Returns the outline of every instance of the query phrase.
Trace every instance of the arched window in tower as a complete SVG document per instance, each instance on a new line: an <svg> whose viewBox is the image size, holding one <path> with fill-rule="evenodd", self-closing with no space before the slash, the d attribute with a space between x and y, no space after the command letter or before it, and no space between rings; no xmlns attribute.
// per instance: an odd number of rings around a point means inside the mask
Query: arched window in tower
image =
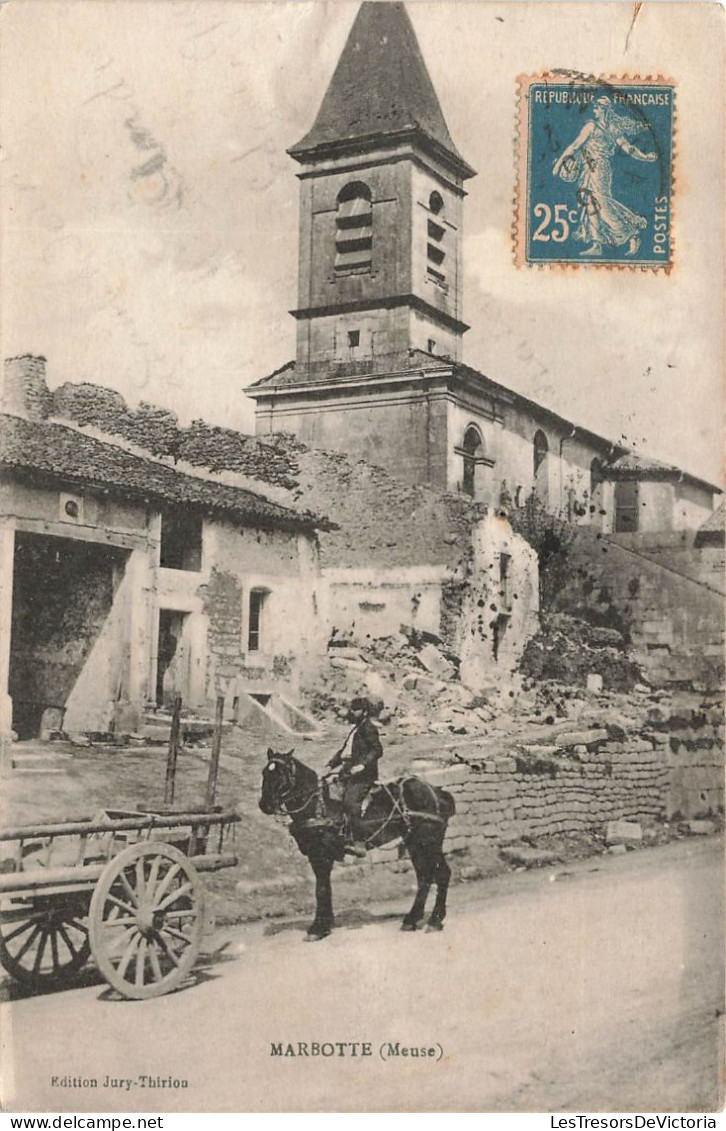
<svg viewBox="0 0 726 1131"><path fill-rule="evenodd" d="M475 425L470 425L466 430L462 447L463 465L462 491L472 498L476 497L476 474L477 464L484 455L484 446L481 434Z"/></svg>
<svg viewBox="0 0 726 1131"><path fill-rule="evenodd" d="M434 190L429 197L429 216L427 222L427 275L429 279L441 286L445 285L446 279L445 260L446 256L445 245L445 229L442 222L443 217L444 201L440 194Z"/></svg>
<svg viewBox="0 0 726 1131"><path fill-rule="evenodd" d="M546 506L549 499L549 462L548 458L549 448L547 437L541 429L535 433L533 444L533 487L535 495L542 504Z"/></svg>
<svg viewBox="0 0 726 1131"><path fill-rule="evenodd" d="M370 270L372 259L372 201L371 192L367 185L362 182L357 181L347 184L337 196L336 229L336 245L335 265L336 271L347 272L362 272Z"/></svg>

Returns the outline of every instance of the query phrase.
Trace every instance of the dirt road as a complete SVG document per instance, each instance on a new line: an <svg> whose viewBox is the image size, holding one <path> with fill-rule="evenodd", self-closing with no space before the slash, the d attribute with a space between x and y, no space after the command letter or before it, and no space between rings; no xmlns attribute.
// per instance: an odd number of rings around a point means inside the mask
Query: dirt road
<svg viewBox="0 0 726 1131"><path fill-rule="evenodd" d="M318 944L302 945L303 920L234 929L225 955L201 969L196 985L168 997L139 1003L118 1001L101 985L12 1002L5 1006L5 1037L12 1044L14 1072L5 1074L5 1103L13 1111L670 1111L713 1110L719 1103L719 1038L722 1003L722 850L720 840L688 840L621 857L602 857L561 868L505 877L451 890L449 919L444 934L400 934L396 923L410 893L395 908L380 905ZM402 1055L401 1048L434 1050L434 1056Z"/></svg>

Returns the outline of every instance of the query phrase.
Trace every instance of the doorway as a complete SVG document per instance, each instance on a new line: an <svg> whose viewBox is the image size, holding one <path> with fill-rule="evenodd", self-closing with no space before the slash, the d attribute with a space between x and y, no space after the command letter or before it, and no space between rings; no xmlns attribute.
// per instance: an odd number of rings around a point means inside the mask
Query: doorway
<svg viewBox="0 0 726 1131"><path fill-rule="evenodd" d="M62 719L69 697L82 678L84 698L102 703L117 698L123 671L123 648L111 648L107 664L87 663L102 633L110 628L114 597L124 573L127 551L95 543L18 531L15 542L10 660L8 692L13 702L13 728L21 739L38 737L44 712L53 707Z"/></svg>
<svg viewBox="0 0 726 1131"><path fill-rule="evenodd" d="M161 609L159 613L159 626L157 656L156 687L156 702L159 707L171 704L177 696L181 696L184 702L188 702L190 689L190 649L188 637L188 626L189 614L170 609Z"/></svg>

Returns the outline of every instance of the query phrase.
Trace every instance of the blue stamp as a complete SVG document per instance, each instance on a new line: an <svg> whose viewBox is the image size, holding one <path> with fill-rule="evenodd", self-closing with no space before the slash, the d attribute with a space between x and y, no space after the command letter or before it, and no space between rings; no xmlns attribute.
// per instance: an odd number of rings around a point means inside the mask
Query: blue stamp
<svg viewBox="0 0 726 1131"><path fill-rule="evenodd" d="M517 265L589 265L670 270L672 263L671 211L675 84L662 79L616 78L609 80L560 72L520 79L518 177L514 234Z"/></svg>

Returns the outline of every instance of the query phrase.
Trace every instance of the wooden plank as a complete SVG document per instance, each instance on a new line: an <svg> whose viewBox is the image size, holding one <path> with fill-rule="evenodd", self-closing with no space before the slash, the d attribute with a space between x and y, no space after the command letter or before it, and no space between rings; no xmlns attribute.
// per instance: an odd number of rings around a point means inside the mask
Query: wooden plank
<svg viewBox="0 0 726 1131"><path fill-rule="evenodd" d="M209 813L206 809L179 814L172 814L161 816L149 815L103 823L91 822L75 822L19 826L0 830L0 842L97 833L102 833L186 827L197 824L212 825L227 823L237 823L242 818L233 811Z"/></svg>

